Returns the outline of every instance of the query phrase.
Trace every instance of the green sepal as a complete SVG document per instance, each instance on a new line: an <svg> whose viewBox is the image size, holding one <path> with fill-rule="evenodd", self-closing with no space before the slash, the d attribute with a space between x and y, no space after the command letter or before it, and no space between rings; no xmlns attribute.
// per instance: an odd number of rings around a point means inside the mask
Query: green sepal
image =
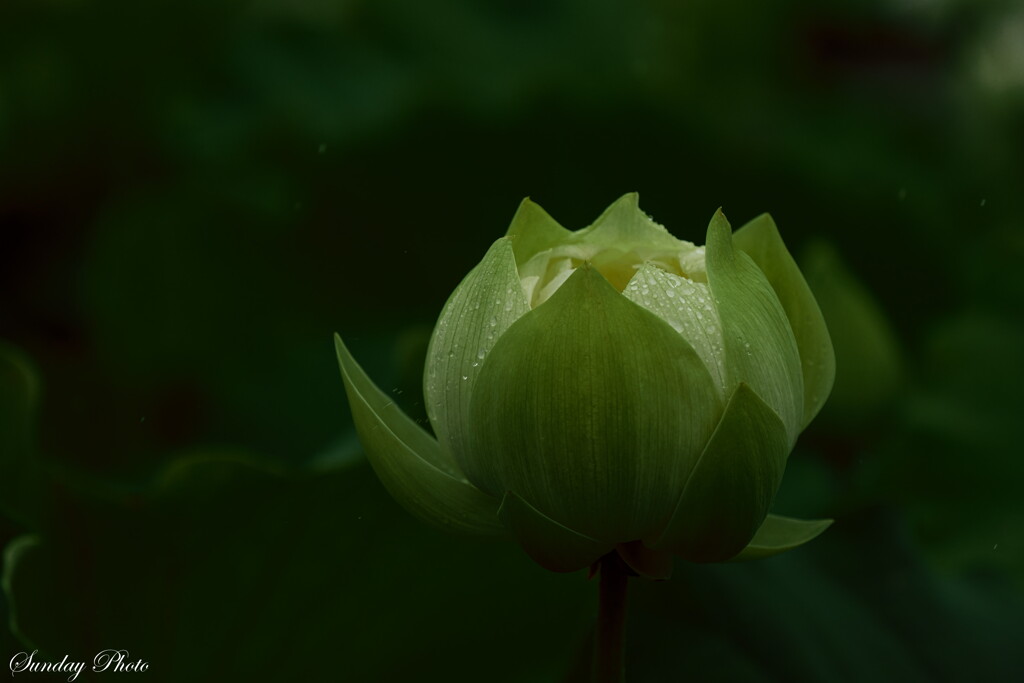
<svg viewBox="0 0 1024 683"><path fill-rule="evenodd" d="M721 399L702 360L691 346L663 320L618 293L594 267L584 264L545 303L525 315L504 334L489 356L474 388L470 418L475 469L481 473L480 488L494 495L512 489L550 516L578 532L603 541L623 542L645 537L664 528L684 482L721 415Z"/></svg>
<svg viewBox="0 0 1024 683"><path fill-rule="evenodd" d="M530 309L519 280L510 238L501 238L494 243L481 261L464 279L453 292L440 315L430 340L424 370L424 398L428 416L443 452L454 460L468 479L474 483L479 481L470 456L467 429L472 392L485 359L499 338L511 324Z"/></svg>
<svg viewBox="0 0 1024 683"><path fill-rule="evenodd" d="M804 425L803 374L798 347L783 306L765 275L747 253L734 248L730 225L719 209L714 215L708 227L706 257L708 280L722 324L727 376L730 390L741 382L746 384L772 408L785 424L790 448Z"/></svg>
<svg viewBox="0 0 1024 683"><path fill-rule="evenodd" d="M687 560L698 562L715 562L731 559L748 544L767 514L782 479L789 445L785 427L773 410L746 384L741 383L732 395L719 424L685 485L674 513L664 532L651 546L656 549L669 551Z"/></svg>
<svg viewBox="0 0 1024 683"><path fill-rule="evenodd" d="M830 519L816 520L805 520L769 514L748 545L730 561L744 561L765 558L796 548L819 536L834 522Z"/></svg>
<svg viewBox="0 0 1024 683"><path fill-rule="evenodd" d="M522 200L512 220L506 236L510 238L514 252L516 265L521 266L534 255L563 242L573 233L563 227L542 208L528 197Z"/></svg>
<svg viewBox="0 0 1024 683"><path fill-rule="evenodd" d="M835 359L832 341L819 305L798 266L786 247L771 215L762 214L737 230L733 237L734 245L749 255L765 275L776 293L790 323L799 351L803 374L804 394L803 427L810 423L820 410L831 392L835 374Z"/></svg>
<svg viewBox="0 0 1024 683"><path fill-rule="evenodd" d="M498 515L506 528L530 557L544 568L557 572L572 572L589 566L612 549L614 544L602 542L576 532L543 514L515 493L509 490L504 497Z"/></svg>
<svg viewBox="0 0 1024 683"><path fill-rule="evenodd" d="M339 336L335 335L337 355L356 429L372 467L391 495L412 513L435 526L461 533L491 535L501 534L503 530L497 517L498 501L480 491L463 478L451 456L443 453L436 440L400 410L391 399L374 384L350 354Z"/></svg>

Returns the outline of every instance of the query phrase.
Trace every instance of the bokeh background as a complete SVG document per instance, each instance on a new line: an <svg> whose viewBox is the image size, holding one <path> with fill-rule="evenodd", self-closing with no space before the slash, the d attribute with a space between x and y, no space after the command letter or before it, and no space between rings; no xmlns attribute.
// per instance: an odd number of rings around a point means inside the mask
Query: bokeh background
<svg viewBox="0 0 1024 683"><path fill-rule="evenodd" d="M756 564L677 567L671 582L634 584L628 662L631 681L1024 681L1024 458L1021 453L1024 318L1024 6L996 0L741 1L199 0L5 0L0 7L0 538L4 546L0 655L39 649L39 657L87 661L104 648L123 648L150 664L143 681L583 681L597 586L583 574L549 575L509 543L454 539L422 525L391 501L369 470L352 429L330 335L341 332L371 376L414 416L422 417L420 374L429 331L448 294L504 230L522 197L530 196L570 229L584 227L621 193L639 190L642 207L679 237L700 243L713 210L721 205L735 226L769 210L820 299L835 339L839 369L834 398L794 451L775 511L838 520L823 537L799 551Z"/></svg>

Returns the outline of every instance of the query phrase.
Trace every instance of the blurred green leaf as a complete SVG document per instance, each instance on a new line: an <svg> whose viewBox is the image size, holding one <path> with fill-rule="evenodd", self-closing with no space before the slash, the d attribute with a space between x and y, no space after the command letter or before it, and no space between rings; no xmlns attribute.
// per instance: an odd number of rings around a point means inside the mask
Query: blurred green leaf
<svg viewBox="0 0 1024 683"><path fill-rule="evenodd" d="M244 455L203 453L176 460L146 493L106 503L69 493L59 524L47 536L17 539L11 547L6 582L20 637L49 656L91 657L102 648L119 647L151 663L147 681L320 680L342 677L362 681L427 680L443 674L449 680L479 681L481 670L493 681L557 680L564 666L567 634L584 633L591 589L581 574L558 576L540 570L511 543L480 543L444 536L414 522L386 496L365 464L313 473L275 474ZM497 670L494 661L510 663Z"/></svg>
<svg viewBox="0 0 1024 683"><path fill-rule="evenodd" d="M24 526L30 526L35 518L37 511L39 491L38 464L34 452L35 414L39 391L39 383L34 370L27 358L21 351L0 340L0 514L5 515Z"/></svg>

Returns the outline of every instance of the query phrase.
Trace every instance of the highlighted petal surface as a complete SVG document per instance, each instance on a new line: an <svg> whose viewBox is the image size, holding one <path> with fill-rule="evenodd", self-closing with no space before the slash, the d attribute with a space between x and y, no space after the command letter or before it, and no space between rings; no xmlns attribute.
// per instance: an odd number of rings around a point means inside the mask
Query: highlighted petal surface
<svg viewBox="0 0 1024 683"><path fill-rule="evenodd" d="M707 237L707 268L709 283L722 321L727 374L730 388L744 382L773 409L785 424L791 448L804 424L803 379L801 361L796 341L782 305L764 274L746 253L734 248L729 223L719 210L710 221Z"/></svg>
<svg viewBox="0 0 1024 683"><path fill-rule="evenodd" d="M703 362L691 346L664 321L619 294L595 269L585 264L544 304L522 317L501 337L484 366L474 390L470 414L473 466L482 476L477 485L496 496L510 489L529 501L542 513L579 533L603 541L618 543L646 537L664 527L691 469L721 414L720 398Z"/></svg>
<svg viewBox="0 0 1024 683"><path fill-rule="evenodd" d="M704 362L724 399L726 393L726 371L721 322L708 285L666 272L651 264L645 264L623 291L623 295L660 317L689 342Z"/></svg>
<svg viewBox="0 0 1024 683"><path fill-rule="evenodd" d="M835 374L835 361L832 342L821 311L803 275L786 247L772 218L767 214L762 214L738 230L733 236L734 244L749 255L765 275L776 293L784 309L793 331L801 359L804 388L803 428L815 417L830 394Z"/></svg>
<svg viewBox="0 0 1024 683"><path fill-rule="evenodd" d="M495 535L503 532L497 516L498 501L478 490L462 478L454 461L440 450L437 442L399 409L397 405L373 383L353 358L337 334L335 340L339 363L357 432L375 472L394 498L419 517L439 527L462 533Z"/></svg>
<svg viewBox="0 0 1024 683"><path fill-rule="evenodd" d="M511 324L530 309L521 287L509 238L502 238L495 242L484 257L455 290L443 309L430 341L425 366L424 393L428 415L442 449L453 457L471 482L478 479L467 452L469 448L467 433L472 392L485 360L499 338Z"/></svg>

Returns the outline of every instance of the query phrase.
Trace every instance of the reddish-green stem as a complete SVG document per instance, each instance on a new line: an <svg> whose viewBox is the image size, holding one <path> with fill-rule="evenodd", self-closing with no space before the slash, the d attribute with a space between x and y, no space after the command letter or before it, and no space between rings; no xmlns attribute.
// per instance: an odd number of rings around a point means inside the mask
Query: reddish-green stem
<svg viewBox="0 0 1024 683"><path fill-rule="evenodd" d="M625 683L624 664L624 640L627 586L629 571L617 552L613 551L600 560L600 569L599 606L594 641L594 654L592 674L592 683Z"/></svg>

